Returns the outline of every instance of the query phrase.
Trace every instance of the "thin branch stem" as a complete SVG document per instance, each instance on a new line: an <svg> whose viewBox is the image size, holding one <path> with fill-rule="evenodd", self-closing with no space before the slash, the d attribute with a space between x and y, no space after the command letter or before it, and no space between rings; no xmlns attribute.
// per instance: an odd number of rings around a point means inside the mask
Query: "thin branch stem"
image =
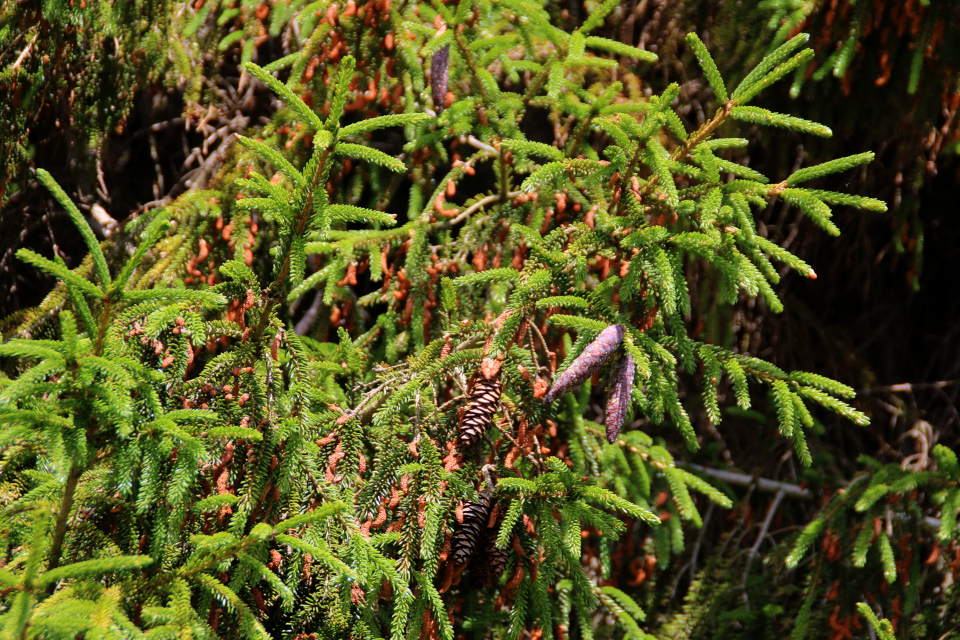
<svg viewBox="0 0 960 640"><path fill-rule="evenodd" d="M732 109L737 104L735 100L731 100L718 110L712 119L703 125L692 135L685 140L671 155L670 160L674 162L679 162L687 158L691 151L710 136L728 117ZM660 179L658 173L649 178L640 193L642 198L650 194ZM633 175L628 175L621 183L621 194L626 185L626 181ZM638 159L642 147L638 147L637 153L634 160Z"/></svg>
<svg viewBox="0 0 960 640"><path fill-rule="evenodd" d="M28 56L40 33L39 29L30 41L20 54L14 64L12 68L13 72L17 70Z"/></svg>
<svg viewBox="0 0 960 640"><path fill-rule="evenodd" d="M776 493L773 501L768 510L767 514L757 538L754 544L749 551L749 557L752 558L758 554L759 548L768 531L774 515L785 494L785 490L781 488Z"/></svg>
<svg viewBox="0 0 960 640"><path fill-rule="evenodd" d="M500 194L493 194L480 200L461 212L454 218L443 223L445 227L449 227L461 222L483 207L503 201L504 201ZM523 192L520 191L506 192L506 200L520 196Z"/></svg>
<svg viewBox="0 0 960 640"><path fill-rule="evenodd" d="M99 325L97 331L97 336L94 348L94 355L102 355L102 351L106 336L113 319L112 315L113 303L113 299L109 296L104 299Z"/></svg>
<svg viewBox="0 0 960 640"><path fill-rule="evenodd" d="M454 29L454 39L460 51L461 55L464 59L477 87L477 89L485 105L492 106L491 98L487 92L485 85L480 80L479 72L473 55L464 39L459 27Z"/></svg>
<svg viewBox="0 0 960 640"><path fill-rule="evenodd" d="M498 160L500 167L500 203L507 202L509 190L509 170L506 158L506 151L498 143Z"/></svg>
<svg viewBox="0 0 960 640"><path fill-rule="evenodd" d="M949 380L924 383L902 383L885 386L873 387L857 390L857 394L867 394L883 392L892 392L896 393L905 392L910 392L918 390L939 389L960 385L960 379L955 380Z"/></svg>
<svg viewBox="0 0 960 640"><path fill-rule="evenodd" d="M67 522L74 503L76 491L83 470L81 466L73 464L68 474L65 485L64 492L55 526L53 539L51 545L47 570L53 570L60 564L63 545L67 531ZM50 586L50 593L55 588L55 584Z"/></svg>
<svg viewBox="0 0 960 640"><path fill-rule="evenodd" d="M595 114L591 111L590 115L584 120L580 122L574 134L572 141L568 143L568 148L566 152L567 157L573 157L584 136L590 125Z"/></svg>
<svg viewBox="0 0 960 640"><path fill-rule="evenodd" d="M544 64L543 68L530 84L527 89L522 98L523 104L526 106L539 90L549 77L550 70L556 62L558 58L558 53L554 51Z"/></svg>
<svg viewBox="0 0 960 640"><path fill-rule="evenodd" d="M751 475L732 471L716 469L694 464L684 464L683 466L689 469L694 470L722 481L733 486L748 487L755 484L757 490L766 493L776 493L783 492L784 496L802 500L811 500L813 497L810 491L797 485L763 478L755 478Z"/></svg>

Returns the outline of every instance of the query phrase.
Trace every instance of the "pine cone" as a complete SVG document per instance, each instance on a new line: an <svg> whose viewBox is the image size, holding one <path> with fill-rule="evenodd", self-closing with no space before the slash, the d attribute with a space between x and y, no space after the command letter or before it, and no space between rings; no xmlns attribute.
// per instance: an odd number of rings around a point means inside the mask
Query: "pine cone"
<svg viewBox="0 0 960 640"><path fill-rule="evenodd" d="M498 580L506 570L509 557L509 549L501 549L496 546L496 539L498 534L499 528L495 529L489 529L486 541L487 561L487 565L489 569L489 574L492 580Z"/></svg>
<svg viewBox="0 0 960 640"><path fill-rule="evenodd" d="M487 528L485 537L483 552L475 554L470 562L469 570L471 575L471 583L478 588L484 588L489 582L499 580L506 569L509 556L508 549L498 549L495 544L499 528Z"/></svg>
<svg viewBox="0 0 960 640"><path fill-rule="evenodd" d="M478 555L477 554L471 559L468 570L469 572L471 585L476 589L481 589L487 586L490 578L490 573L487 561L486 554Z"/></svg>
<svg viewBox="0 0 960 640"><path fill-rule="evenodd" d="M461 447L469 448L479 440L491 423L492 417L498 406L502 388L501 379L499 373L489 380L480 375L475 376L469 402L463 415L459 430L459 442Z"/></svg>
<svg viewBox="0 0 960 640"><path fill-rule="evenodd" d="M481 493L477 502L470 502L465 505L463 511L463 524L453 537L452 551L454 562L458 567L467 563L476 550L477 544L484 538L491 507L489 495Z"/></svg>
<svg viewBox="0 0 960 640"><path fill-rule="evenodd" d="M615 369L607 403L605 420L607 436L610 443L615 442L620 431L630 404L633 385L635 366L631 355L626 354L618 363Z"/></svg>
<svg viewBox="0 0 960 640"><path fill-rule="evenodd" d="M543 400L549 404L569 391L578 387L598 370L610 357L622 342L625 329L622 324L613 324L604 329L591 344L587 346L584 350L557 379Z"/></svg>
<svg viewBox="0 0 960 640"><path fill-rule="evenodd" d="M432 55L431 62L431 92L435 110L439 115L443 110L447 92L449 68L449 44L440 48Z"/></svg>

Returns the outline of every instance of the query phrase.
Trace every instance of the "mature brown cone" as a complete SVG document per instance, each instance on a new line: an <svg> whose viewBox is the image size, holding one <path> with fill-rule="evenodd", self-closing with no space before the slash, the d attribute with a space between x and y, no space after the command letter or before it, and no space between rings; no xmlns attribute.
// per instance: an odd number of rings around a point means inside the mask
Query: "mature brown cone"
<svg viewBox="0 0 960 640"><path fill-rule="evenodd" d="M608 440L611 443L615 442L620 431L630 404L634 378L635 365L630 354L625 354L617 364L614 372L607 405L605 421Z"/></svg>
<svg viewBox="0 0 960 640"><path fill-rule="evenodd" d="M489 495L481 493L477 502L470 502L465 505L463 511L463 523L454 536L452 546L452 553L455 565L461 566L467 563L476 550L478 542L484 539L491 508Z"/></svg>
<svg viewBox="0 0 960 640"><path fill-rule="evenodd" d="M502 383L499 372L489 380L480 375L475 375L469 402L465 410L459 429L459 443L462 448L468 448L477 442L489 426L492 420L492 416L498 407L502 388Z"/></svg>
<svg viewBox="0 0 960 640"><path fill-rule="evenodd" d="M472 582L476 587L481 588L487 585L488 581L498 581L506 569L509 558L509 550L496 548L496 540L500 526L486 529L483 551L475 554L470 562L469 568L472 578Z"/></svg>
<svg viewBox="0 0 960 640"><path fill-rule="evenodd" d="M622 324L613 324L604 329L591 344L587 346L584 350L557 379L544 398L544 402L549 403L560 397L564 394L578 387L598 370L611 356L621 344L625 331Z"/></svg>
<svg viewBox="0 0 960 640"><path fill-rule="evenodd" d="M491 579L495 581L502 576L506 569L509 556L509 549L501 549L496 546L496 541L499 529L496 529L489 529L486 540L487 562Z"/></svg>

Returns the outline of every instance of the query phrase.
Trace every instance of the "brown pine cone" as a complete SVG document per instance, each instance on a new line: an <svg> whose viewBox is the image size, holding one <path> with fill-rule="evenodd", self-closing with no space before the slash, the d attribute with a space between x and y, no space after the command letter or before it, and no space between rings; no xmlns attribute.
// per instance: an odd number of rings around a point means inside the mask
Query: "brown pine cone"
<svg viewBox="0 0 960 640"><path fill-rule="evenodd" d="M479 440L491 423L493 415L498 407L502 388L499 372L489 381L480 375L475 376L469 402L464 413L459 429L459 443L462 448L469 448Z"/></svg>
<svg viewBox="0 0 960 640"><path fill-rule="evenodd" d="M487 494L481 493L477 502L470 502L465 505L463 511L463 523L454 536L452 546L452 554L454 562L458 567L467 563L476 550L478 542L483 541L491 508L490 498Z"/></svg>

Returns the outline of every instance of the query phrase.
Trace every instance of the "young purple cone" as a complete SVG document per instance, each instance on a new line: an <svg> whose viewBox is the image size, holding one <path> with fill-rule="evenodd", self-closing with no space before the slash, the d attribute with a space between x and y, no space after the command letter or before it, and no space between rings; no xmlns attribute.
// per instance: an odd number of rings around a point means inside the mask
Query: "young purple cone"
<svg viewBox="0 0 960 640"><path fill-rule="evenodd" d="M443 110L447 92L449 73L449 45L445 45L433 53L431 60L431 91L435 109L438 116Z"/></svg>
<svg viewBox="0 0 960 640"><path fill-rule="evenodd" d="M584 350L557 379L544 398L544 403L550 403L569 391L580 386L583 382L593 375L612 355L621 343L626 329L620 324L613 324L604 329L591 344L587 346Z"/></svg>
<svg viewBox="0 0 960 640"><path fill-rule="evenodd" d="M627 353L618 363L614 373L607 404L605 421L608 440L611 444L615 442L620 431L630 404L634 378L635 366L631 356Z"/></svg>

